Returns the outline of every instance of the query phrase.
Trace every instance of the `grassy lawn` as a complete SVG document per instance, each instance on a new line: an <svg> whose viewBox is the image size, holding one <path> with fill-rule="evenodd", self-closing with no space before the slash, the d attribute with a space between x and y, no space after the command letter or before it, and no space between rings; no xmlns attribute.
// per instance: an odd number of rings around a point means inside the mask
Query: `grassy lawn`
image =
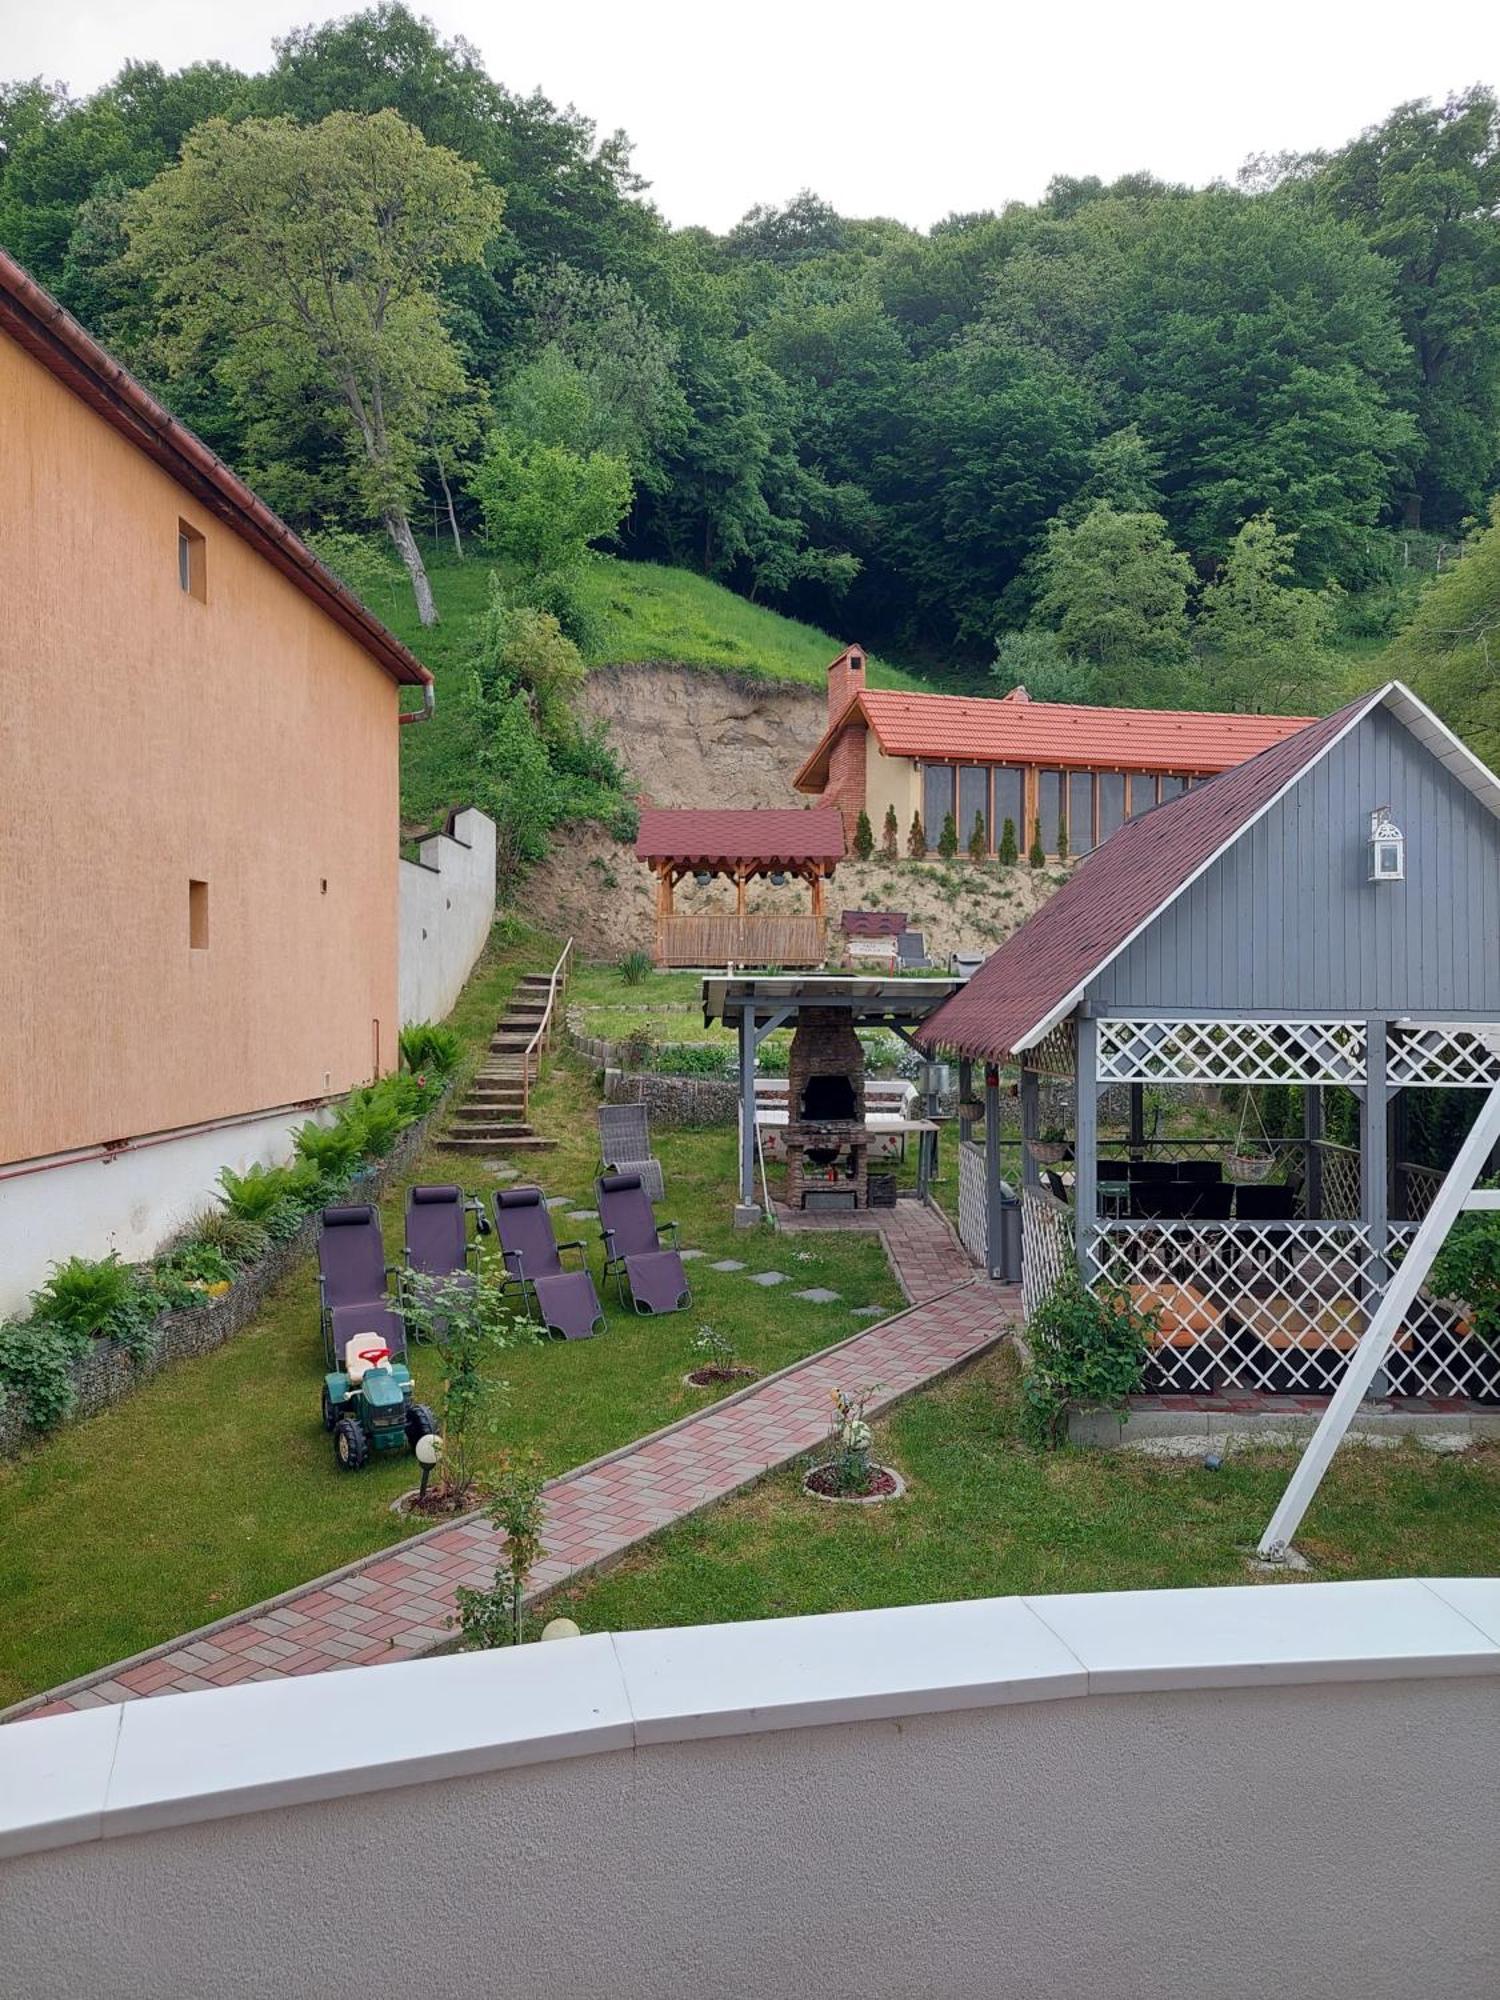
<svg viewBox="0 0 1500 2000"><path fill-rule="evenodd" d="M215 1353L167 1370L112 1410L71 1427L0 1470L0 1596L8 1610L0 1636L0 1703L10 1702L280 1591L410 1533L388 1504L414 1481L405 1455L352 1476L337 1472L317 1415L322 1361L311 1258L275 1292L254 1324ZM682 1383L696 1326L706 1320L736 1338L747 1363L768 1371L857 1330L851 1307L900 1303L880 1246L870 1239L831 1237L805 1248L735 1233L729 1225L735 1142L732 1128L660 1134L669 1197L664 1211L681 1222L684 1243L711 1253L689 1265L696 1302L684 1315L655 1320L625 1312L607 1296L608 1332L591 1343L527 1343L500 1356L499 1371L510 1384L498 1441L533 1445L552 1474L637 1437L713 1398ZM556 1062L534 1096L534 1119L561 1144L536 1164L543 1186L591 1207L596 1152L591 1082L583 1067ZM452 1017L477 1053L519 972L551 966L552 941L516 930L498 936ZM495 1185L478 1160L428 1151L382 1200L387 1254L398 1254L406 1183L457 1178L474 1193ZM838 1306L795 1306L707 1263L732 1253L756 1269L779 1267L843 1295ZM439 1383L429 1350L412 1351L419 1396L434 1397ZM558 1233L597 1242L596 1223L565 1224L560 1210Z"/></svg>
<svg viewBox="0 0 1500 2000"><path fill-rule="evenodd" d="M1242 1554L1261 1534L1295 1460L1289 1451L1233 1455L1216 1474L1194 1461L1164 1462L1133 1454L1070 1450L1042 1455L1017 1442L1014 1426L1015 1358L1003 1349L963 1375L902 1405L877 1430L877 1456L903 1472L909 1491L901 1501L869 1509L828 1506L802 1497L799 1473L788 1472L669 1531L644 1550L552 1605L592 1631L761 1618L994 1595L1231 1584L1253 1580ZM1297 1541L1322 1579L1494 1573L1500 1566L1500 1447L1441 1457L1411 1446L1388 1451L1354 1445L1341 1451Z"/></svg>

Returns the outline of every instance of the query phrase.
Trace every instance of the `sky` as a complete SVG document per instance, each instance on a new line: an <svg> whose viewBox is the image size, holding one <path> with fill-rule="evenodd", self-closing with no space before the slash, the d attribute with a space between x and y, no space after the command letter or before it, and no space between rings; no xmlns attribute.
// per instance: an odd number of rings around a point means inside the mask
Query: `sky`
<svg viewBox="0 0 1500 2000"><path fill-rule="evenodd" d="M605 130L624 127L656 204L671 222L725 229L755 203L779 203L808 186L848 215L884 215L923 227L947 214L1036 199L1054 174L1113 176L1143 168L1174 182L1231 179L1247 154L1336 146L1407 98L1444 96L1472 82L1500 83L1500 7L1495 0L1445 0L1428 34L1407 0L1264 0L1254 9L1167 0L968 5L949 0L761 0L731 5L722 0L534 0L525 8L478 0L413 0L445 36L464 35L504 85L575 105ZM129 56L171 67L213 57L252 70L270 61L272 39L292 25L354 11L319 0L0 0L0 78L42 74L84 94L107 80Z"/></svg>

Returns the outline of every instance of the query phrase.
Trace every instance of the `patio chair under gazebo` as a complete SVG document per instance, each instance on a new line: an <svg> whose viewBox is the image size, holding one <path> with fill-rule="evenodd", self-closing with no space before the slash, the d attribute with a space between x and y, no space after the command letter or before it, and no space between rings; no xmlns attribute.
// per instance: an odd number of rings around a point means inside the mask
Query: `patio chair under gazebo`
<svg viewBox="0 0 1500 2000"><path fill-rule="evenodd" d="M641 813L635 856L653 869L657 883L654 959L661 966L757 965L762 966L820 966L826 958L825 887L845 853L842 818L835 808L730 810L646 808ZM724 912L678 912L674 907L674 891L689 876L702 888L721 877L734 883L735 908ZM750 885L759 880L779 888L794 880L808 886L808 914L748 909Z"/></svg>

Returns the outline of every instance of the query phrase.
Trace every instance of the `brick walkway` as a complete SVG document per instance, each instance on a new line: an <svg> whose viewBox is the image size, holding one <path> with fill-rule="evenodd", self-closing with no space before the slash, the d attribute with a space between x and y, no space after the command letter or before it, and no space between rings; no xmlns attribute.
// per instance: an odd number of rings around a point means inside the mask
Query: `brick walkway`
<svg viewBox="0 0 1500 2000"><path fill-rule="evenodd" d="M914 1202L880 1214L881 1231L906 1294L927 1301L548 1485L544 1560L534 1574L534 1597L614 1559L675 1520L724 1497L815 1446L827 1435L831 1389L878 1383L877 1412L980 1355L1020 1319L1019 1290L978 1281L944 1219ZM447 1623L457 1586L489 1586L499 1538L482 1517L470 1517L444 1525L266 1603L17 1706L10 1716L43 1716L146 1696L410 1659L452 1639Z"/></svg>

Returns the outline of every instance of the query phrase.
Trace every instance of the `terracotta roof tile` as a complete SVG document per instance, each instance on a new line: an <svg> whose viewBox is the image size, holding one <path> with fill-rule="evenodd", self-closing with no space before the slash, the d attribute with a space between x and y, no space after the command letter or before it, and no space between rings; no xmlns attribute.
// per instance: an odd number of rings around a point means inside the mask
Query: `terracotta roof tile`
<svg viewBox="0 0 1500 2000"><path fill-rule="evenodd" d="M729 861L754 860L792 862L841 860L846 852L841 814L835 808L779 808L744 810L643 808L635 850L638 860Z"/></svg>
<svg viewBox="0 0 1500 2000"><path fill-rule="evenodd" d="M1029 764L1052 768L1097 768L1118 765L1138 770L1214 773L1231 767L1306 727L1310 718L1257 714L1112 708L1034 701L1018 690L1003 698L962 697L865 688L857 693L798 773L797 788L820 793L826 786L828 755L840 730L863 717L886 754L929 760Z"/></svg>
<svg viewBox="0 0 1500 2000"><path fill-rule="evenodd" d="M1197 788L1127 823L1080 865L1073 877L999 948L964 987L937 1009L917 1033L924 1046L946 1048L987 1061L1004 1061L1030 1042L1032 1035L1209 861L1238 835L1277 794L1326 749L1349 723L1384 697L1377 690Z"/></svg>

